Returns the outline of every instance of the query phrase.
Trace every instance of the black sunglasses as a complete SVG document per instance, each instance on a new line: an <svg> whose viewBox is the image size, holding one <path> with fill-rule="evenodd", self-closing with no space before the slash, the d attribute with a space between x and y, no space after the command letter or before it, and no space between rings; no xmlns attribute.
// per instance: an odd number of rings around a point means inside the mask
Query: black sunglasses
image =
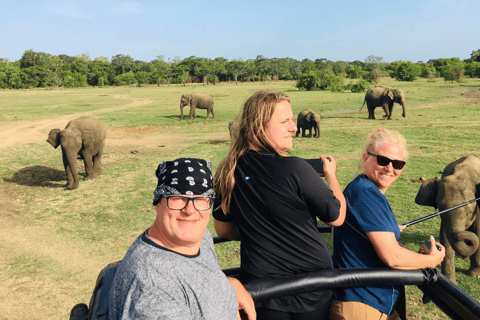
<svg viewBox="0 0 480 320"><path fill-rule="evenodd" d="M391 162L392 163L392 167L397 170L402 170L404 166L407 163L404 161L398 160L394 160L390 159L387 157L379 155L373 154L375 153L368 152L369 155L377 158L377 164L381 166L389 166L387 165Z"/></svg>

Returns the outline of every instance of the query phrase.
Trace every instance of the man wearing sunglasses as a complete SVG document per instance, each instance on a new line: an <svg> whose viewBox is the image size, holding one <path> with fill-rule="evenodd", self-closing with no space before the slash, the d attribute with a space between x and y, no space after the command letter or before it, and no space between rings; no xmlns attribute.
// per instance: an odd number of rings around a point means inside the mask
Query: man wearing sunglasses
<svg viewBox="0 0 480 320"><path fill-rule="evenodd" d="M117 269L109 297L109 319L240 319L239 309L243 310L249 319L255 319L254 302L249 294L238 280L226 277L218 264L213 245L213 239L207 227L215 194L212 185L211 163L202 159L183 158L172 161L165 161L158 166L156 173L158 184L154 192L154 204L157 214L154 224L135 240Z"/></svg>
<svg viewBox="0 0 480 320"><path fill-rule="evenodd" d="M369 135L364 148L359 166L359 174L347 187L344 192L347 204L347 212L344 224L334 229L334 250L333 257L334 265L338 268L383 268L387 267L404 270L411 270L433 268L443 261L445 253L445 248L431 237L430 242L433 249L437 244L440 250L432 250L426 255L414 252L409 250L398 243L401 231L386 197L385 193L390 186L400 175L406 163L407 155L407 144L404 137L398 132L385 129L378 129ZM368 319L393 320L402 319L399 315L405 312L396 312L395 307L404 288L400 286L386 285L388 286L366 286L341 289L335 292L330 315L331 320L349 319L368 320Z"/></svg>

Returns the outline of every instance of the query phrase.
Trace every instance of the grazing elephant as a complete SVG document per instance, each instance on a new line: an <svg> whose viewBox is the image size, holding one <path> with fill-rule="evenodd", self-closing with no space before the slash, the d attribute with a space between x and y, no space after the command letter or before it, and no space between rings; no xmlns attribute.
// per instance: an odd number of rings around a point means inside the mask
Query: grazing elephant
<svg viewBox="0 0 480 320"><path fill-rule="evenodd" d="M366 102L369 114L368 119L375 119L374 111L376 107L381 106L385 112L384 119L391 120L392 111L394 103L395 102L402 105L403 111L402 116L405 117L405 95L402 89L395 89L381 86L377 86L367 90L362 109Z"/></svg>
<svg viewBox="0 0 480 320"><path fill-rule="evenodd" d="M85 179L92 179L97 175L102 173L100 161L103 152L106 136L106 127L96 119L86 116L82 116L69 122L64 130L56 129L52 129L49 134L47 141L56 149L61 144L63 161L67 178L67 183L66 188L72 190L77 188L79 181L76 162L77 156L85 161L84 162L87 175Z"/></svg>
<svg viewBox="0 0 480 320"><path fill-rule="evenodd" d="M309 130L309 137L313 137L318 138L320 137L320 122L322 118L321 114L316 113L308 109L303 109L299 114L297 120L297 129L296 136L297 138L301 130L303 130L302 137L306 137L306 130Z"/></svg>
<svg viewBox="0 0 480 320"><path fill-rule="evenodd" d="M440 242L445 246L446 252L445 258L442 264L442 273L455 284L456 278L454 260L455 252L463 258L470 258L469 275L476 278L480 277L480 252L479 248L480 226L480 208L477 201L441 215ZM474 155L467 155L447 165L442 174L442 178L424 179L416 197L415 202L420 205L431 206L440 210L444 210L474 199L480 196L480 158Z"/></svg>
<svg viewBox="0 0 480 320"><path fill-rule="evenodd" d="M214 110L213 112L214 103L212 98L210 95L198 93L193 93L191 94L186 94L182 95L180 104L181 116L179 120L183 120L183 107L190 105L189 119L196 119L196 113L195 109L207 109L207 119L209 118L210 112L215 119Z"/></svg>

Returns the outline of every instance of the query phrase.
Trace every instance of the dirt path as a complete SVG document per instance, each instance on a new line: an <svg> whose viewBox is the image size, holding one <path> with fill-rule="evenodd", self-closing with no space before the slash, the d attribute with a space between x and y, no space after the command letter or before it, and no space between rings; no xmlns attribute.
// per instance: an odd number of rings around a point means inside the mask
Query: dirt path
<svg viewBox="0 0 480 320"><path fill-rule="evenodd" d="M53 128L58 128L63 129L70 120L83 116L93 116L105 113L137 107L150 104L152 101L147 99L133 98L126 95L115 95L114 98L118 99L131 100L131 102L121 106L98 110L74 114L61 117L56 117L51 119L38 121L22 121L4 129L0 129L0 149L18 144L24 144L46 140L49 130Z"/></svg>

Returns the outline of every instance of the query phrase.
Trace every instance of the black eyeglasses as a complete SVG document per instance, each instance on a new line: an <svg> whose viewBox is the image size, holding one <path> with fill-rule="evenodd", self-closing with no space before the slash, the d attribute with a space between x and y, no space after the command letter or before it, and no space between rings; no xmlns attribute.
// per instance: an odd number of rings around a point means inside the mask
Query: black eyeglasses
<svg viewBox="0 0 480 320"><path fill-rule="evenodd" d="M368 152L369 155L377 158L377 164L381 166L389 166L387 165L391 162L392 163L392 167L397 170L402 170L406 162L401 160L393 160L387 157L379 155L373 154L375 153Z"/></svg>
<svg viewBox="0 0 480 320"><path fill-rule="evenodd" d="M215 198L211 197L189 197L181 195L164 195L164 197L167 201L167 208L174 210L182 210L187 206L189 201L192 201L195 209L200 211L204 211L209 210L212 206Z"/></svg>

